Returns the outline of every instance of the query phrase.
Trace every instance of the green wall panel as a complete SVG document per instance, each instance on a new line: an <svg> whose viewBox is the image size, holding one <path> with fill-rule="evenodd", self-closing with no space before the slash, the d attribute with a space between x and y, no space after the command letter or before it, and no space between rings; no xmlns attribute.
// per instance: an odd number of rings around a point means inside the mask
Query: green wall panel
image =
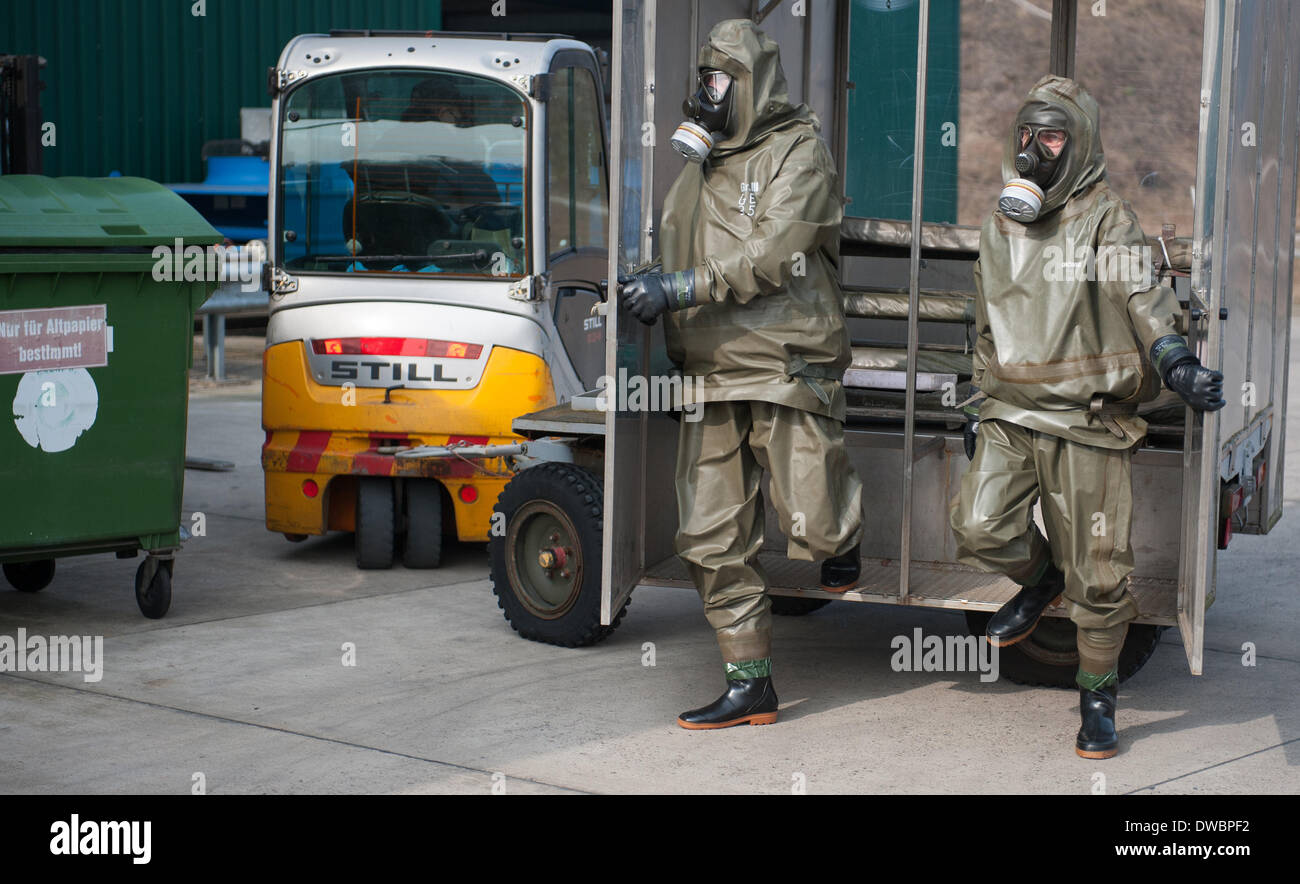
<svg viewBox="0 0 1300 884"><path fill-rule="evenodd" d="M0 53L42 55L48 62L43 70L42 117L55 125L56 144L43 150L44 174L102 176L113 170L165 182L197 181L204 177L200 149L207 140L239 137L239 107L269 106L265 74L292 36L338 28L439 29L442 21L442 0L206 0L201 4L187 0L6 0L0 3Z"/></svg>
<svg viewBox="0 0 1300 884"><path fill-rule="evenodd" d="M846 192L851 202L846 208L847 215L907 220L911 218L917 47L920 4L913 0L853 0L850 16L850 47L849 78L855 86L849 91ZM926 221L956 223L957 210L957 157L956 134L960 105L960 10L958 0L931 0L929 19L923 217Z"/></svg>

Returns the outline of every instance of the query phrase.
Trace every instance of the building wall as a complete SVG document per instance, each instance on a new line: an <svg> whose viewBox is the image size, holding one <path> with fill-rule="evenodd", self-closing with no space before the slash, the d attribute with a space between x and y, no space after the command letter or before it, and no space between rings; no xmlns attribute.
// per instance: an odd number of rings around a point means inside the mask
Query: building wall
<svg viewBox="0 0 1300 884"><path fill-rule="evenodd" d="M611 49L612 25L612 5L610 0L505 0L499 5L493 0L442 0L444 27L449 30L551 33L565 34L607 51ZM678 3L682 0L666 0L671 3Z"/></svg>
<svg viewBox="0 0 1300 884"><path fill-rule="evenodd" d="M47 60L41 79L45 85L41 99L43 120L55 123L54 144L43 149L44 174L102 176L114 171L170 183L203 179L200 151L205 141L239 137L239 108L270 105L266 89L267 69L275 63L283 46L295 35L339 28L408 29L434 30L442 27L442 0L29 0L0 3L0 54L39 54Z"/></svg>

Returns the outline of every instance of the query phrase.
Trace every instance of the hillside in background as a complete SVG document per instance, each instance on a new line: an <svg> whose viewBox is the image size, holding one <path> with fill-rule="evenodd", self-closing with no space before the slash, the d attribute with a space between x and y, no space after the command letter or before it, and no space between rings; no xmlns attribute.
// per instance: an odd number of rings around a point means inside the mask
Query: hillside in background
<svg viewBox="0 0 1300 884"><path fill-rule="evenodd" d="M1199 0L1164 0L1145 2L1110 0L1104 16L1091 16L1088 3L1080 3L1075 75L1101 106L1101 133L1111 186L1133 204L1146 230L1158 232L1162 223L1176 223L1180 235L1192 234L1192 189L1195 183L1203 3ZM963 0L961 7L962 34L961 117L959 132L960 224L981 224L1001 188L1001 152L1009 127L1030 86L1049 68L1049 0Z"/></svg>
<svg viewBox="0 0 1300 884"><path fill-rule="evenodd" d="M1203 0L1108 0L1104 16L1093 16L1091 2L1080 0L1074 76L1096 97L1101 109L1101 132L1111 187L1132 204L1146 232L1157 235L1163 223L1174 223L1180 236L1192 235L1204 5ZM1049 69L1050 0L961 0L961 87L959 137L959 223L979 226L992 208L1001 187L1001 153L1012 119L1032 84ZM1300 263L1296 263L1292 299L1300 299Z"/></svg>

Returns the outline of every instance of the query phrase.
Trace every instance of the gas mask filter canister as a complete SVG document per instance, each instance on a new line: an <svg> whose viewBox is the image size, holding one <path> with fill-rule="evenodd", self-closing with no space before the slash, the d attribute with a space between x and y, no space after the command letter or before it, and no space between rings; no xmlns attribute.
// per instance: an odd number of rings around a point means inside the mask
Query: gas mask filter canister
<svg viewBox="0 0 1300 884"><path fill-rule="evenodd" d="M715 143L713 135L704 127L693 121L688 120L682 122L677 128L670 141L671 146L690 162L703 162L713 148Z"/></svg>
<svg viewBox="0 0 1300 884"><path fill-rule="evenodd" d="M998 209L1005 215L1021 223L1030 223L1037 218L1044 199L1044 191L1034 182L1025 178L1013 178L1005 184L998 201Z"/></svg>

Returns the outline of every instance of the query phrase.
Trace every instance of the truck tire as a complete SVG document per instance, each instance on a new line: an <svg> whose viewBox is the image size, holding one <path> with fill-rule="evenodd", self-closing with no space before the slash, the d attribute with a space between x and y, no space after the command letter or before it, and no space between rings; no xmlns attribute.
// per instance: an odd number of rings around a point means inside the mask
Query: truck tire
<svg viewBox="0 0 1300 884"><path fill-rule="evenodd" d="M1075 679L1079 663L1077 652L1075 624L1067 618L1044 617L1031 635L1014 645L999 650L998 666L1000 675L1017 684L1073 689L1077 687ZM1146 624L1131 624L1118 662L1118 679L1122 683L1139 671L1153 654L1165 627ZM982 637L993 612L966 611L967 626L972 634Z"/></svg>
<svg viewBox="0 0 1300 884"><path fill-rule="evenodd" d="M403 564L410 569L431 569L440 567L443 542L443 512L441 487L437 481L429 479L415 479L406 481L404 488L406 516L406 533L403 551Z"/></svg>
<svg viewBox="0 0 1300 884"><path fill-rule="evenodd" d="M55 572L55 560L51 558L33 561L10 563L3 564L3 572L7 581L18 591L33 593L44 589L53 579Z"/></svg>
<svg viewBox="0 0 1300 884"><path fill-rule="evenodd" d="M782 616L801 616L809 614L821 608L830 603L830 599L795 597L772 595L771 600L771 614Z"/></svg>
<svg viewBox="0 0 1300 884"><path fill-rule="evenodd" d="M356 511L355 542L356 565L360 569L386 569L392 567L394 554L395 514L394 487L391 479L380 477L365 477L358 480Z"/></svg>
<svg viewBox="0 0 1300 884"><path fill-rule="evenodd" d="M521 471L505 486L493 510L503 515L503 534L493 534L490 543L492 588L506 619L522 638L567 647L589 646L603 640L615 630L626 612L626 601L607 627L600 624L603 483L588 471L572 464L548 462Z"/></svg>

